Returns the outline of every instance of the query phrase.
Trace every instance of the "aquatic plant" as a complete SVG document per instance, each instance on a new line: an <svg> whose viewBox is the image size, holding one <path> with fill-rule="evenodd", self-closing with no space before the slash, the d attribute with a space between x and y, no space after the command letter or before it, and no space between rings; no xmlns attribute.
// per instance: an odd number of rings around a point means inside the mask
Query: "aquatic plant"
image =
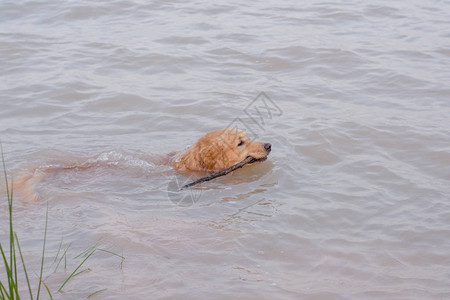
<svg viewBox="0 0 450 300"><path fill-rule="evenodd" d="M8 204L9 226L9 237L8 244L4 247L0 240L0 251L2 260L6 275L6 279L0 276L0 300L5 300L22 299L19 290L19 282L18 278L20 273L20 265L18 268L18 259L17 254L19 254L20 260L27 286L28 293L31 300L39 300L41 293L41 287L44 286L50 298L53 299L50 289L43 280L43 271L44 269L48 219L48 204L46 212L44 233L39 276L38 279L37 290L35 294L33 292L17 234L14 230L13 219L13 185L8 183L8 176L3 151L0 143L3 173L5 180L7 198ZM84 258L82 262L78 264L74 270L63 282L56 292L61 292L64 286L74 277L86 270L77 272L94 253L98 251L104 252L121 258L121 268L124 260L124 256L104 249L98 248L96 244L75 257L75 259L79 257ZM64 270L67 271L67 252L70 246L67 246L60 258L59 256L63 241L61 241L58 251L53 263L58 262L54 270L55 273L64 258ZM101 289L86 296L89 298L106 290L107 289ZM0 271L2 265L0 262Z"/></svg>

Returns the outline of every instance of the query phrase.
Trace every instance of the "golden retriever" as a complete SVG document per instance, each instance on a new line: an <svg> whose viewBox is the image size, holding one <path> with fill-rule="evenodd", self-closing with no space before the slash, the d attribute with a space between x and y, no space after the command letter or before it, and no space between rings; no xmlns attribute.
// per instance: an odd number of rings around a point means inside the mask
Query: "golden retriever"
<svg viewBox="0 0 450 300"><path fill-rule="evenodd" d="M252 141L243 130L232 128L226 128L211 132L202 137L194 144L181 156L176 159L173 165L176 170L182 173L192 171L211 171L216 172L232 166L242 161L249 156L253 158L252 162L257 161L262 161L266 159L271 150L271 144L267 143Z"/></svg>
<svg viewBox="0 0 450 300"><path fill-rule="evenodd" d="M252 158L251 163L258 161L262 161L266 159L271 150L271 144L267 143L252 141L243 130L232 128L226 128L211 132L202 137L183 153L172 157L168 156L162 164L171 164L177 172L185 174L191 172L216 172L232 166L242 161L248 157ZM14 181L14 190L18 192L24 200L38 200L39 196L36 192L36 184L45 179L50 173L65 170L86 170L94 167L98 167L98 164L93 164L88 161L83 163L69 164L68 166L52 167L40 167L31 171L26 171Z"/></svg>

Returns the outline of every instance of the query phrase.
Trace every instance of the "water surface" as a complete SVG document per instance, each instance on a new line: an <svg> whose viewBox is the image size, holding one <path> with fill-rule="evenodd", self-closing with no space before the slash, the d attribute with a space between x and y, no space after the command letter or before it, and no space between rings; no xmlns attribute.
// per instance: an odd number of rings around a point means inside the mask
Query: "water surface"
<svg viewBox="0 0 450 300"><path fill-rule="evenodd" d="M97 168L57 172L36 184L41 200L37 202L17 201L15 208L15 226L31 273L38 273L47 206L48 224L45 281L57 299L81 299L97 291L93 299L315 299L450 299L450 71L450 3L446 1L371 2L269 1L258 3L219 0L214 3L169 1L43 1L1 1L0 6L0 135L10 176L18 176L38 168L90 160ZM218 179L183 194L174 193L174 186L189 179L175 174L171 167L160 163L169 152L183 150L206 132L230 126L242 127L252 138L273 143L269 160ZM81 261L77 255L93 246L125 256L125 260L105 252L95 252L60 294L56 290ZM2 192L0 207L0 241L7 241L6 198ZM66 270L59 262L62 249L68 249Z"/></svg>

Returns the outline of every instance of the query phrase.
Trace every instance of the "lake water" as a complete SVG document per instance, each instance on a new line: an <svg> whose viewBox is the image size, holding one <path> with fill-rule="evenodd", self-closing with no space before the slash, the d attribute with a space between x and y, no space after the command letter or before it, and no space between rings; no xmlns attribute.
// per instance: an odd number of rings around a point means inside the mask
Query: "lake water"
<svg viewBox="0 0 450 300"><path fill-rule="evenodd" d="M66 166L88 161L96 168L57 171L35 184L41 199L35 202L17 197L14 208L15 227L34 287L42 253L46 209L48 213L44 281L57 299L205 299L450 299L450 1L266 1L262 2L226 1L207 2L117 0L113 1L5 1L0 1L0 136L9 175L15 178L47 166ZM248 167L180 193L176 186L191 179L176 174L170 166L161 163L169 152L182 150L209 131L231 126L245 129L252 138L273 144L268 161ZM0 210L0 242L8 243L6 199L3 183ZM95 246L100 249L90 256L60 293L56 291L86 256L77 256Z"/></svg>

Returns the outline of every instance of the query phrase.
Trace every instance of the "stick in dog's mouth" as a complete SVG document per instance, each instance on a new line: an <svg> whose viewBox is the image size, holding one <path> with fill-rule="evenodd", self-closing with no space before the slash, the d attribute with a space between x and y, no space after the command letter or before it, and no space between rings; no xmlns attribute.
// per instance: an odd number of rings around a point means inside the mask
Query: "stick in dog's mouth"
<svg viewBox="0 0 450 300"><path fill-rule="evenodd" d="M257 159L250 156L249 156L246 158L251 158L249 162L247 163L250 164L251 164L255 162L261 162L266 160L267 158L267 156Z"/></svg>
<svg viewBox="0 0 450 300"><path fill-rule="evenodd" d="M218 177L223 176L233 171L242 167L247 164L250 164L256 162L263 161L267 159L267 156L259 159L254 158L250 156L248 156L248 157L239 163L228 168L214 173L204 177L202 177L188 184L184 185L179 189L181 190L190 187L199 183L209 181L213 179Z"/></svg>

